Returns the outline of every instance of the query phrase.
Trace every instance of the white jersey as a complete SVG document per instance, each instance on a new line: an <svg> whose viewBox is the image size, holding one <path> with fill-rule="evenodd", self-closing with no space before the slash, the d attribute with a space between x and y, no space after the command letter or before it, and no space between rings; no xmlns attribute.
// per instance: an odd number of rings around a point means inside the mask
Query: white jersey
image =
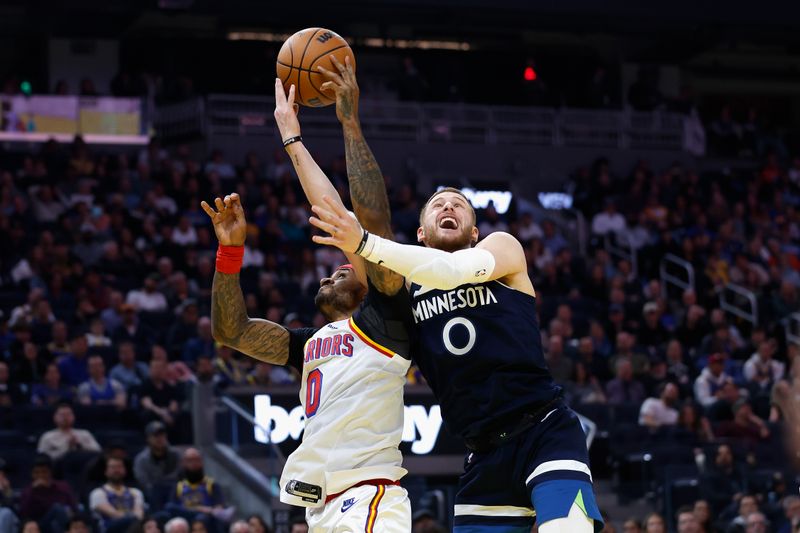
<svg viewBox="0 0 800 533"><path fill-rule="evenodd" d="M407 352L407 343L377 342L382 328L368 327L377 322L385 322L375 308L366 303L355 317L327 324L306 341L303 351L300 399L306 413L305 428L301 445L289 457L282 474L280 500L286 503L308 507L323 506L328 495L337 494L362 481L375 479L398 480L408 472L402 466L402 455L398 448L401 441L404 420L403 389L410 364L407 354L393 351Z"/></svg>

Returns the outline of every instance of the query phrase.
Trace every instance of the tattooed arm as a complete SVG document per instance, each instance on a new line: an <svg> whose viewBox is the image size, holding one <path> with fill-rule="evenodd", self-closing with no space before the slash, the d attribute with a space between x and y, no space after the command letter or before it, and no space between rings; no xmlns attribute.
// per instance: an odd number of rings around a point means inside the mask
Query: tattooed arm
<svg viewBox="0 0 800 533"><path fill-rule="evenodd" d="M359 91L353 67L347 57L344 66L331 55L331 60L337 68L338 73L318 67L328 81L321 86L322 90L330 89L336 93L336 111L343 128L347 169L351 198L356 216L362 226L370 232L388 239L394 239L391 227L391 214L383 176L379 166L363 135L358 115L358 105ZM394 296L404 283L404 277L383 267L367 262L365 266L369 277L375 287L385 294Z"/></svg>
<svg viewBox="0 0 800 533"><path fill-rule="evenodd" d="M290 341L289 331L280 325L266 320L249 318L247 314L243 295L239 281L239 274L228 274L216 272L213 280L211 313L212 333L214 339L252 357L271 364L283 365L288 362ZM223 199L215 199L216 211L204 201L200 204L213 222L215 232L220 243L225 246L244 246L246 231L246 224L243 210L238 194L231 194Z"/></svg>

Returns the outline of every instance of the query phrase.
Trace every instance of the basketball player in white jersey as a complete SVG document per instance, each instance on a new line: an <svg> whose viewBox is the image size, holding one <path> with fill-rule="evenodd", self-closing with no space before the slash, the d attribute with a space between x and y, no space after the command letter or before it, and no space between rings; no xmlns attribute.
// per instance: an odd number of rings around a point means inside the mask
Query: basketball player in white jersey
<svg viewBox="0 0 800 533"><path fill-rule="evenodd" d="M321 280L315 304L330 323L318 330L307 328L290 330L269 321L247 317L239 280L246 230L244 212L237 193L215 200L216 210L203 201L202 206L212 220L220 244L212 293L212 325L215 339L263 362L296 367L302 374L300 397L307 418L302 444L288 459L280 481L280 500L286 503L307 507L306 516L310 532L410 532L411 528L410 501L398 481L406 474L399 449L403 426L403 389L410 364L408 330L411 318L407 293L389 297L371 287L362 258L347 253L351 263L338 268L331 277ZM292 88L287 98L278 80L276 84L276 120L303 187L311 202L321 201L322 196L339 199L338 193L302 144Z"/></svg>

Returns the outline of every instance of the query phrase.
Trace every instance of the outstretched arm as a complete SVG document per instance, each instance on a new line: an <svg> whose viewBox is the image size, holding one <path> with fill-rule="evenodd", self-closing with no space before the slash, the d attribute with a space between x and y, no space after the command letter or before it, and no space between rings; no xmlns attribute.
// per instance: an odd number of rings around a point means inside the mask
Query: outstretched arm
<svg viewBox="0 0 800 533"><path fill-rule="evenodd" d="M379 166L363 135L358 114L359 91L353 66L346 56L344 66L332 55L331 60L339 72L328 71L323 67L318 67L328 81L322 84L321 89L334 91L336 95L336 111L343 128L347 169L351 199L356 216L360 222L370 233L389 239L393 239L390 209L383 176ZM404 282L403 277L387 269L372 263L366 263L367 273L374 286L384 294L393 295L401 288ZM321 202L311 202L317 205Z"/></svg>
<svg viewBox="0 0 800 533"><path fill-rule="evenodd" d="M382 264L420 285L446 290L468 283L479 283L492 280L500 280L518 290L534 295L533 287L527 275L527 267L522 246L512 235L502 232L493 233L473 248L452 252L414 245L403 245L365 232L355 220L326 198L325 206L311 206L317 216L310 219L312 224L326 232L329 236L314 236L314 242L335 246L343 250L354 251L370 262Z"/></svg>
<svg viewBox="0 0 800 533"><path fill-rule="evenodd" d="M289 331L282 326L266 320L250 318L247 313L238 273L228 274L217 271L213 278L211 316L213 337L220 342L252 357L271 364L283 365L288 362L289 352ZM200 204L213 222L216 235L222 246L243 246L246 234L246 225L244 214L238 194L235 193L215 200L216 211L204 201Z"/></svg>
<svg viewBox="0 0 800 533"><path fill-rule="evenodd" d="M311 204L321 203L324 197L329 197L344 210L344 205L336 189L300 140L285 146L297 174L306 197ZM275 87L275 94L276 106L274 115L283 141L301 137L300 123L297 116L298 106L294 101L295 97L295 85L291 86L287 97L282 82L276 78ZM356 255L345 252L349 262L353 265L356 275L361 283L366 286L366 268L362 259Z"/></svg>

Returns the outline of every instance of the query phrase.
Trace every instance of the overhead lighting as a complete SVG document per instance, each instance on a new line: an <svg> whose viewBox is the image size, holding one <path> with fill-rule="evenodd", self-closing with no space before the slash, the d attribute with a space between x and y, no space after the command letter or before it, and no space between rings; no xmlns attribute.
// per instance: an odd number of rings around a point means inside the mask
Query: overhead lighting
<svg viewBox="0 0 800 533"><path fill-rule="evenodd" d="M346 38L347 42L354 42L359 45L375 48L387 48L406 49L467 51L471 49L470 44L462 41L430 40L391 39L375 38L360 38L358 39ZM283 42L290 37L290 34L282 33L251 31L232 31L227 34L227 40L263 41L266 42Z"/></svg>

